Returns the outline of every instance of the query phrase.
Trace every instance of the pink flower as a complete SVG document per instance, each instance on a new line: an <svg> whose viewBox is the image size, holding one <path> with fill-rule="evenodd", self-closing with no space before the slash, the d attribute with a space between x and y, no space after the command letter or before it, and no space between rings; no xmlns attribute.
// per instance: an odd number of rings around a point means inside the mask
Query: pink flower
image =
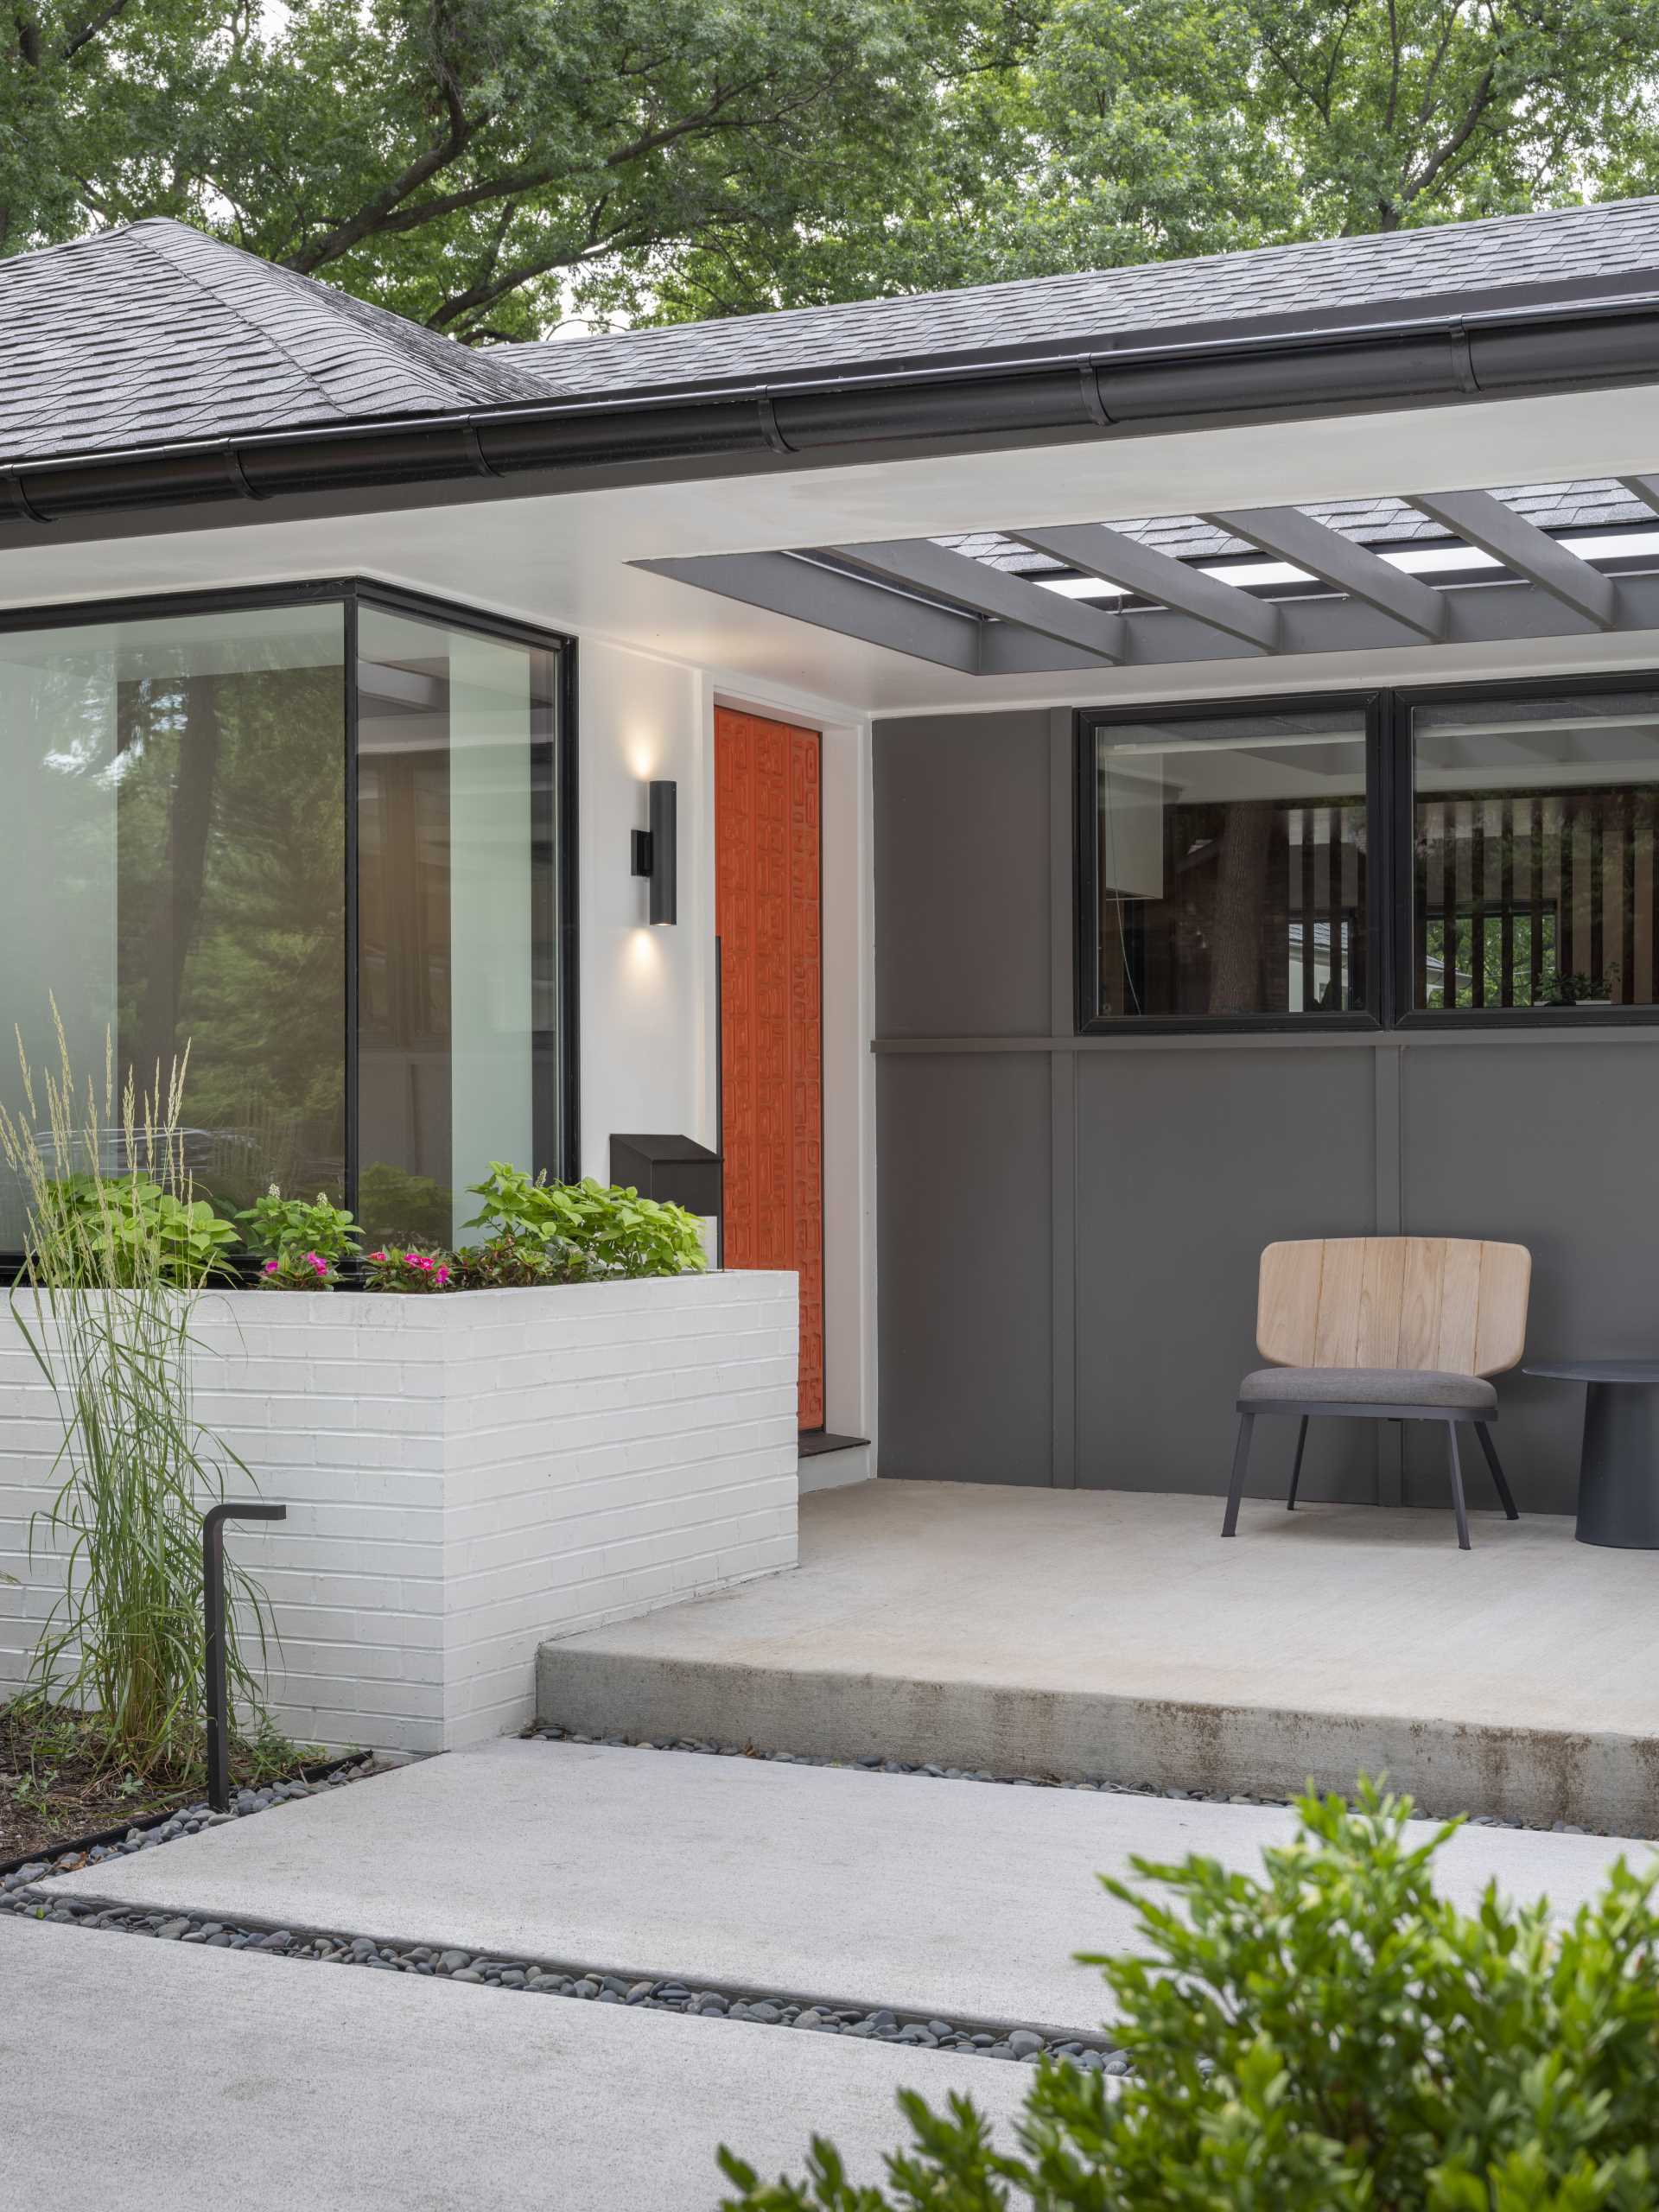
<svg viewBox="0 0 1659 2212"><path fill-rule="evenodd" d="M375 1250L367 1255L371 1262L385 1263L388 1256L385 1250L383 1249Z"/></svg>
<svg viewBox="0 0 1659 2212"><path fill-rule="evenodd" d="M315 1272L321 1275L326 1275L327 1269L327 1264L317 1253L312 1252L305 1255L307 1262L311 1265Z"/></svg>
<svg viewBox="0 0 1659 2212"><path fill-rule="evenodd" d="M440 1286L446 1286L449 1280L450 1271L447 1266L439 1266L435 1271L435 1280Z"/></svg>
<svg viewBox="0 0 1659 2212"><path fill-rule="evenodd" d="M428 1273L433 1270L434 1262L429 1256L413 1252L405 1254L405 1264Z"/></svg>
<svg viewBox="0 0 1659 2212"><path fill-rule="evenodd" d="M279 1262L275 1257L264 1262L263 1272L269 1275L278 1272Z"/></svg>

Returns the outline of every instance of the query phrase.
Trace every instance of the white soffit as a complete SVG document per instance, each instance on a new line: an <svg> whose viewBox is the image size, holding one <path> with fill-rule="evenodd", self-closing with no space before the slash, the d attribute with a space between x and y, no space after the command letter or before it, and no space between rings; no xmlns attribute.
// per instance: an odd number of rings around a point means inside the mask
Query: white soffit
<svg viewBox="0 0 1659 2212"><path fill-rule="evenodd" d="M0 603L15 607L292 578L362 573L703 667L721 678L790 686L868 713L1078 698L1135 700L1272 688L1506 674L1559 665L1640 666L1659 659L1659 626L1439 644L1425 652L1421 638L1372 607L1379 639L1363 651L1284 653L1235 640L1206 658L1150 667L1096 660L986 676L895 652L640 569L639 562L969 535L1007 518L1033 531L1132 515L1206 514L1497 486L1659 474L1659 413L1651 387L831 468L480 501L435 486L430 501L377 514L294 518L77 542L40 539L0 553Z"/></svg>

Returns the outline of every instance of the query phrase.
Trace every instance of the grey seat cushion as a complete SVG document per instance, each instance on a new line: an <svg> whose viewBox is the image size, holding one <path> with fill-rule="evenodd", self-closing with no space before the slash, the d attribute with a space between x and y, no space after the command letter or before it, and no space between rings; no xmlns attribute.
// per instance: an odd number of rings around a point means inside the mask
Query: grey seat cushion
<svg viewBox="0 0 1659 2212"><path fill-rule="evenodd" d="M1430 1406L1482 1414L1495 1411L1497 1396L1493 1384L1477 1376L1454 1373L1353 1368L1282 1368L1258 1370L1244 1377L1238 1394L1240 1404L1265 1406L1298 1401L1312 1403Z"/></svg>

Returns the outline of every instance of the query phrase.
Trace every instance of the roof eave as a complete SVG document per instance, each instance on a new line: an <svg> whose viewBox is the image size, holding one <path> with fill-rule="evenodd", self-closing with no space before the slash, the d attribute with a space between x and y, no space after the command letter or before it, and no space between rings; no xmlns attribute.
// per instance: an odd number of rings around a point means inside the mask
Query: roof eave
<svg viewBox="0 0 1659 2212"><path fill-rule="evenodd" d="M857 461L1299 417L1439 405L1659 379L1659 290L1297 329L1251 327L1197 339L1188 333L1130 346L1035 348L994 364L951 357L823 374L493 404L411 418L346 423L17 462L0 468L12 537L59 520L93 524L99 517L346 493L372 507L376 494L408 485L467 482L508 494Z"/></svg>

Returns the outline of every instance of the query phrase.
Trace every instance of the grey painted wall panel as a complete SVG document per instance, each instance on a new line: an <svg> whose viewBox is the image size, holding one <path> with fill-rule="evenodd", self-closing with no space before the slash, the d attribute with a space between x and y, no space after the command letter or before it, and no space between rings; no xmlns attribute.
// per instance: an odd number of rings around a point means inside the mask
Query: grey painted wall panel
<svg viewBox="0 0 1659 2212"><path fill-rule="evenodd" d="M1411 1231L1500 1237L1528 1244L1535 1258L1528 1348L1541 1356L1652 1356L1659 1331L1659 1043L1609 1044L1567 1033L1493 1048L1478 1042L1405 1053L1402 1119L1407 1226ZM1583 1395L1580 1386L1514 1376L1499 1382L1500 1423L1495 1437L1522 1510L1573 1510ZM1407 1439L1407 1502L1429 1503L1446 1496L1440 1444L1421 1433ZM1491 1503L1479 1461L1466 1479L1472 1501Z"/></svg>
<svg viewBox="0 0 1659 2212"><path fill-rule="evenodd" d="M1050 1078L1047 1054L884 1057L877 1087L880 1206L878 1238L881 1472L889 1476L1048 1484L1052 1471Z"/></svg>
<svg viewBox="0 0 1659 2212"><path fill-rule="evenodd" d="M1047 1035L1050 1023L1050 715L1040 711L1005 715L927 717L883 725L874 752L876 1033L886 1036Z"/></svg>
<svg viewBox="0 0 1659 2212"><path fill-rule="evenodd" d="M1237 1382L1258 1362L1253 1336L1260 1249L1277 1237L1370 1233L1374 1221L1374 1096L1369 1051L1251 1051L1248 1046L1219 1052L1140 1051L1077 1055L1077 1482L1084 1486L1206 1493L1224 1490L1232 1447ZM1376 1432L1332 1421L1311 1436L1303 1478L1306 1495L1372 1501L1376 1485ZM1254 1494L1283 1495L1294 1439L1292 1422L1258 1425Z"/></svg>
<svg viewBox="0 0 1659 2212"><path fill-rule="evenodd" d="M1241 1037L1096 1047L1069 1035L1071 880L1063 804L1070 778L1070 718L1046 712L878 723L874 754L878 1036L980 1041L984 1050L883 1050L878 1067L881 1472L1222 1494L1229 1465L1237 1378L1253 1363L1254 1289L1261 1246L1278 1236L1402 1231L1512 1237L1529 1244L1536 1263L1529 1344L1537 1353L1651 1353L1659 1331L1659 1032L1362 1035L1291 1045ZM1304 1479L1307 1496L1446 1504L1443 1441L1422 1427L1316 1424ZM1500 1382L1499 1443L1522 1510L1573 1510L1582 1395L1578 1387L1512 1376ZM1290 1422L1258 1426L1255 1492L1282 1496L1294 1436ZM1491 1504L1484 1468L1473 1451L1464 1460L1471 1503Z"/></svg>

